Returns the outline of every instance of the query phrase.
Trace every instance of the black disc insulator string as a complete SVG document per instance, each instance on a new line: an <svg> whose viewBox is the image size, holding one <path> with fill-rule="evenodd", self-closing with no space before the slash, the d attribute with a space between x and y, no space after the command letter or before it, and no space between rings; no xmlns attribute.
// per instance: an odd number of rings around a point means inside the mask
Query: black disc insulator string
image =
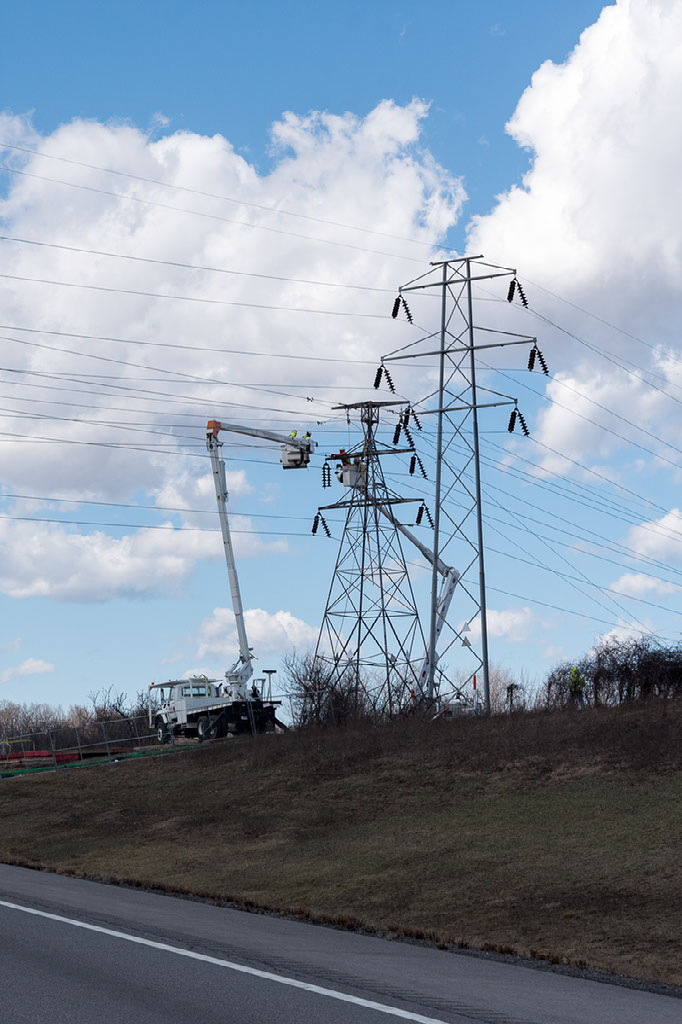
<svg viewBox="0 0 682 1024"><path fill-rule="evenodd" d="M409 470L409 474L414 475L416 468L416 455L413 455L410 460Z"/></svg>
<svg viewBox="0 0 682 1024"><path fill-rule="evenodd" d="M321 514L317 513L314 518L312 525L312 535L316 535L319 527L320 521L320 515Z"/></svg>
<svg viewBox="0 0 682 1024"><path fill-rule="evenodd" d="M396 445L399 443L402 427L402 422L398 421L396 425L393 437L393 444Z"/></svg>
<svg viewBox="0 0 682 1024"><path fill-rule="evenodd" d="M331 487L331 468L328 462L326 460L322 468L322 484L323 488L327 488Z"/></svg>
<svg viewBox="0 0 682 1024"><path fill-rule="evenodd" d="M530 432L528 428L525 420L522 414L519 410L516 410L525 438L530 436Z"/></svg>
<svg viewBox="0 0 682 1024"><path fill-rule="evenodd" d="M540 364L544 374L549 376L549 372L547 364L541 351L537 348L537 353Z"/></svg>
<svg viewBox="0 0 682 1024"><path fill-rule="evenodd" d="M391 376L387 368L384 365L383 369L384 375L390 390L395 395L395 387Z"/></svg>
<svg viewBox="0 0 682 1024"><path fill-rule="evenodd" d="M413 325L413 318L411 312L405 299L401 296L402 305L406 316L409 323Z"/></svg>
<svg viewBox="0 0 682 1024"><path fill-rule="evenodd" d="M508 427L508 431L513 434L515 427L518 413L516 408L511 413L509 422Z"/></svg>
<svg viewBox="0 0 682 1024"><path fill-rule="evenodd" d="M400 310L401 302L401 297L399 294L394 301L391 315L393 319L396 319Z"/></svg>
<svg viewBox="0 0 682 1024"><path fill-rule="evenodd" d="M422 520L424 515L425 507L422 503L417 512L416 519L416 526L421 525Z"/></svg>
<svg viewBox="0 0 682 1024"><path fill-rule="evenodd" d="M530 351L528 361L528 370L531 371L534 369L537 353L537 349L534 345Z"/></svg>
<svg viewBox="0 0 682 1024"><path fill-rule="evenodd" d="M513 278L510 282L507 295L507 300L510 304L513 301L516 289L516 280Z"/></svg>
<svg viewBox="0 0 682 1024"><path fill-rule="evenodd" d="M378 389L380 386L382 377L384 370L384 366L379 366L376 372L374 380L374 389Z"/></svg>

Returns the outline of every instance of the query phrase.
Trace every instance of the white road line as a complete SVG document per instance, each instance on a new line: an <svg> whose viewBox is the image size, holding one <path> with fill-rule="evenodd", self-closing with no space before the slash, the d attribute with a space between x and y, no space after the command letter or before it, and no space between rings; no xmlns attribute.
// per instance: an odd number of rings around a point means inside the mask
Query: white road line
<svg viewBox="0 0 682 1024"><path fill-rule="evenodd" d="M302 982L295 979L253 968L240 964L126 933L9 902L0 899L0 906L87 930L218 966L256 977L363 1007L406 1020L427 1024L448 1024L442 1020L425 1016L327 988Z"/></svg>

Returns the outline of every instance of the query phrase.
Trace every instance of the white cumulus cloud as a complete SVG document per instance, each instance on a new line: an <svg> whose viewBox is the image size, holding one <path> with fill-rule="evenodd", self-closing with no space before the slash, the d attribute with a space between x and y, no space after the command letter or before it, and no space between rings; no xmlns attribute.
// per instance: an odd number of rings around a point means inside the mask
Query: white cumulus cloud
<svg viewBox="0 0 682 1024"><path fill-rule="evenodd" d="M283 610L271 614L261 609L247 609L244 614L247 634L255 656L260 657L266 654L278 654L295 648L301 652L315 646L319 629ZM238 646L234 614L230 609L220 607L214 609L211 616L202 622L197 631L197 646L196 657L202 659L208 656L224 658L237 656Z"/></svg>
<svg viewBox="0 0 682 1024"><path fill-rule="evenodd" d="M648 595L667 595L675 593L681 589L677 585L642 574L636 573L626 573L610 585L610 589L617 593L635 597L644 597Z"/></svg>
<svg viewBox="0 0 682 1024"><path fill-rule="evenodd" d="M5 683L20 678L53 672L54 670L54 665L44 660L33 658L28 658L20 664L15 666L0 670L0 683Z"/></svg>
<svg viewBox="0 0 682 1024"><path fill-rule="evenodd" d="M472 218L468 248L518 270L525 279L532 309L627 364L624 370L542 321L519 315L519 329L536 334L558 380L547 384L547 394L566 408L551 407L533 426L536 438L589 463L619 453L643 459L642 466L670 472L661 462L629 445L632 440L677 463L680 455L639 431L638 426L678 448L676 400L682 364L682 191L679 186L679 155L682 150L682 120L679 116L679 98L682 93L682 5L668 0L620 0L604 8L563 64L546 61L534 74L506 128L510 136L529 153L530 166L522 181L499 196L491 213ZM580 312L577 305L625 329L622 335ZM566 474L576 470L549 454L544 466ZM621 439L572 414L571 409L623 435ZM574 306L562 304L534 284L566 297ZM592 404L596 401L624 416L620 421Z"/></svg>
<svg viewBox="0 0 682 1024"><path fill-rule="evenodd" d="M207 525L192 509L216 509L204 444L207 418L264 427L287 433L329 419L339 385L367 385L367 367L351 360L374 358L395 344L397 326L385 317L387 296L381 292L348 290L344 285L367 283L392 290L430 251L414 244L442 237L459 216L465 197L461 182L437 164L419 142L427 105L417 99L403 106L385 100L366 116L286 113L272 129L271 167L262 173L235 150L227 138L180 131L152 138L168 126L157 116L148 132L124 122L72 121L41 137L27 117L0 113L0 139L44 155L4 150L3 161L17 171L0 203L4 239L0 245L0 283L2 363L14 372L0 375L0 478L6 493L169 505L183 509L179 525ZM0 531L0 591L18 598L38 595L77 600L179 592L196 562L216 551L212 535L139 530L122 534L5 520ZM248 462L272 461L273 480L279 468L274 446L224 434L231 497L252 505L271 496L266 484L255 493ZM236 524L250 534L234 537L239 557L271 551L247 519ZM66 506L5 500L3 513L53 517ZM313 362L282 359L299 353L350 359L332 371ZM300 307L362 316L296 313ZM77 519L93 519L79 505ZM190 296L195 302L154 296ZM358 224L378 235L346 227Z"/></svg>

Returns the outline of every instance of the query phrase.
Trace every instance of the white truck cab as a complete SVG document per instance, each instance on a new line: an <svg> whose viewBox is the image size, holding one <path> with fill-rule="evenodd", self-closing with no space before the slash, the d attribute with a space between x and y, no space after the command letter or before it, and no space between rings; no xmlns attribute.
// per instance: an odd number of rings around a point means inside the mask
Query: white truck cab
<svg viewBox="0 0 682 1024"><path fill-rule="evenodd" d="M216 735L225 735L243 732L256 732L275 731L275 710L280 701L263 701L255 686L249 696L242 699L235 699L229 684L199 676L183 680L172 680L162 683L151 683L148 693L148 708L149 724L156 732L159 743L167 743L173 735L195 736L202 741L213 730L217 719Z"/></svg>

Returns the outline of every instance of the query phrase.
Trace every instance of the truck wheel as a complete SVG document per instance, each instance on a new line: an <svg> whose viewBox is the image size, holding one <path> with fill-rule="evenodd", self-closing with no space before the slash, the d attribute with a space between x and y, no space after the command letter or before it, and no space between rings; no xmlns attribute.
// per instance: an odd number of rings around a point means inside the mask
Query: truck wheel
<svg viewBox="0 0 682 1024"><path fill-rule="evenodd" d="M165 723L162 718L158 717L155 722L157 738L158 742L163 745L169 742L170 736Z"/></svg>
<svg viewBox="0 0 682 1024"><path fill-rule="evenodd" d="M197 722L197 737L199 742L203 742L206 737L206 734L209 727L209 719L205 716L200 716Z"/></svg>

